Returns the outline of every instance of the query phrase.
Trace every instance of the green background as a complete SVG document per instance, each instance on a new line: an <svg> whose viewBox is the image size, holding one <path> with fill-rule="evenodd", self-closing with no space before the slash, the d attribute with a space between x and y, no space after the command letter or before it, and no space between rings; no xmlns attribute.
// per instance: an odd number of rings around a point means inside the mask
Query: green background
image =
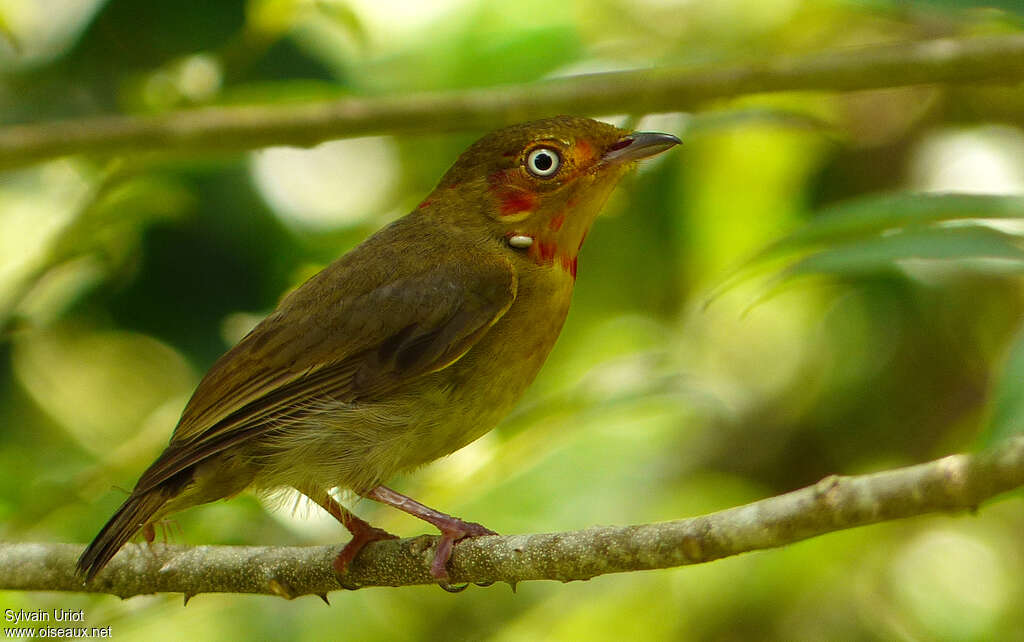
<svg viewBox="0 0 1024 642"><path fill-rule="evenodd" d="M871 472L981 448L1020 431L1024 418L1024 340L1020 336L1024 171L1024 91L1016 84L833 93L798 92L712 101L688 113L607 115L616 124L680 134L685 145L647 163L623 183L588 237L572 311L555 351L519 409L492 433L462 451L393 483L425 503L507 533L546 532L683 518L786 492L830 475ZM67 158L0 173L0 538L6 541L88 542L164 444L201 374L291 287L421 200L462 149L482 132L339 140L308 151L275 149L236 154ZM215 104L269 103L518 83L578 73L666 65L702 67L937 37L1010 34L1024 26L1020 3L773 0L445 2L252 0L248 2L0 0L0 124L112 113L145 114ZM183 609L180 596L115 597L48 593L0 593L0 609L85 609L87 626L112 626L115 639L351 639L1024 640L1024 513L1019 492L968 517L935 516L882 524L694 567L608 576L577 583L534 582L447 594L435 587L363 590L287 601L267 596L199 595ZM248 495L176 515L165 536L184 544L326 544L347 539L340 525L288 497L274 503ZM404 537L431 529L391 509L359 501L357 513ZM739 266L741 279L708 303ZM759 250L791 233L789 242L762 256ZM921 196L923 192L981 194L974 197Z"/></svg>

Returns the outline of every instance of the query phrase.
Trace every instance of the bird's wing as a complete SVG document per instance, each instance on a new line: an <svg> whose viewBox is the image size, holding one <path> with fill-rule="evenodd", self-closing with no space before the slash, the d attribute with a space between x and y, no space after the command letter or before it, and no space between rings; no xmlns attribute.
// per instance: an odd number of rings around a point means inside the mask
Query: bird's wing
<svg viewBox="0 0 1024 642"><path fill-rule="evenodd" d="M516 297L517 277L510 264L504 260L474 261L471 266L437 263L409 276L392 278L355 295L324 294L333 275L330 267L284 300L279 308L214 365L189 402L167 450L141 477L136 491L152 488L208 457L309 412L319 403L346 402L377 398L419 376L445 368L463 356L509 308Z"/></svg>

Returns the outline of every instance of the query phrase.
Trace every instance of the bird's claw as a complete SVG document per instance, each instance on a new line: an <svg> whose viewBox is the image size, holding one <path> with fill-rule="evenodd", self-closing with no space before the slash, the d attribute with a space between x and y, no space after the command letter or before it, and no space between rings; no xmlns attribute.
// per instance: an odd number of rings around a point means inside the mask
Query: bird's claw
<svg viewBox="0 0 1024 642"><path fill-rule="evenodd" d="M441 531L441 536L438 541L435 556L430 569L432 576L444 583L448 580L448 574L446 568L447 563L452 555L454 544L466 538L494 535L499 534L477 523L464 521L452 518L450 522L445 524Z"/></svg>
<svg viewBox="0 0 1024 642"><path fill-rule="evenodd" d="M458 593L462 592L468 588L469 583L465 583L461 585L453 585L442 581L438 583L441 588L447 592L452 593Z"/></svg>
<svg viewBox="0 0 1024 642"><path fill-rule="evenodd" d="M346 573L349 565L365 546L371 542L392 539L398 539L398 537L382 529L374 527L370 527L354 533L352 538L338 554L333 563L333 567L337 575L341 576Z"/></svg>

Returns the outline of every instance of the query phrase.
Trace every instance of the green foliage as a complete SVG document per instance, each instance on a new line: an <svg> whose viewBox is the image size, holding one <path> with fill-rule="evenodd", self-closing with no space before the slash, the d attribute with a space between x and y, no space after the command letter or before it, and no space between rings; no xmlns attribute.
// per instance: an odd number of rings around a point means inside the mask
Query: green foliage
<svg viewBox="0 0 1024 642"><path fill-rule="evenodd" d="M1019 234L1004 232L986 225L985 221L1024 219L1024 200L1018 197L963 194L916 194L910 193L868 198L829 208L791 234L771 243L742 265L718 288L716 296L737 285L743 277L767 263L796 255L801 258L792 260L771 279L762 298L778 292L780 288L794 278L811 275L853 278L898 272L912 261L932 261L947 271L974 271L989 274L1014 276L1024 271L1024 251Z"/></svg>
<svg viewBox="0 0 1024 642"><path fill-rule="evenodd" d="M809 222L785 237L768 245L753 261L762 260L788 252L796 251L816 245L831 245L868 238L887 232L932 226L945 222L981 219L1005 219L1024 218L1024 197L969 194L931 194L899 193L878 197L870 197L828 208L814 216Z"/></svg>

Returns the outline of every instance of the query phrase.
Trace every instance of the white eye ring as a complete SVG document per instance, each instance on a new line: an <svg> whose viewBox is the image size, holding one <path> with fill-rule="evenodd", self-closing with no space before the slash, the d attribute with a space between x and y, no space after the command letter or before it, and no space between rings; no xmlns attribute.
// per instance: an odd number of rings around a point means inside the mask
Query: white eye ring
<svg viewBox="0 0 1024 642"><path fill-rule="evenodd" d="M561 163L561 157L557 151L548 147L540 147L531 151L526 160L526 166L529 172L538 177L544 178L549 177L556 173L560 167Z"/></svg>

